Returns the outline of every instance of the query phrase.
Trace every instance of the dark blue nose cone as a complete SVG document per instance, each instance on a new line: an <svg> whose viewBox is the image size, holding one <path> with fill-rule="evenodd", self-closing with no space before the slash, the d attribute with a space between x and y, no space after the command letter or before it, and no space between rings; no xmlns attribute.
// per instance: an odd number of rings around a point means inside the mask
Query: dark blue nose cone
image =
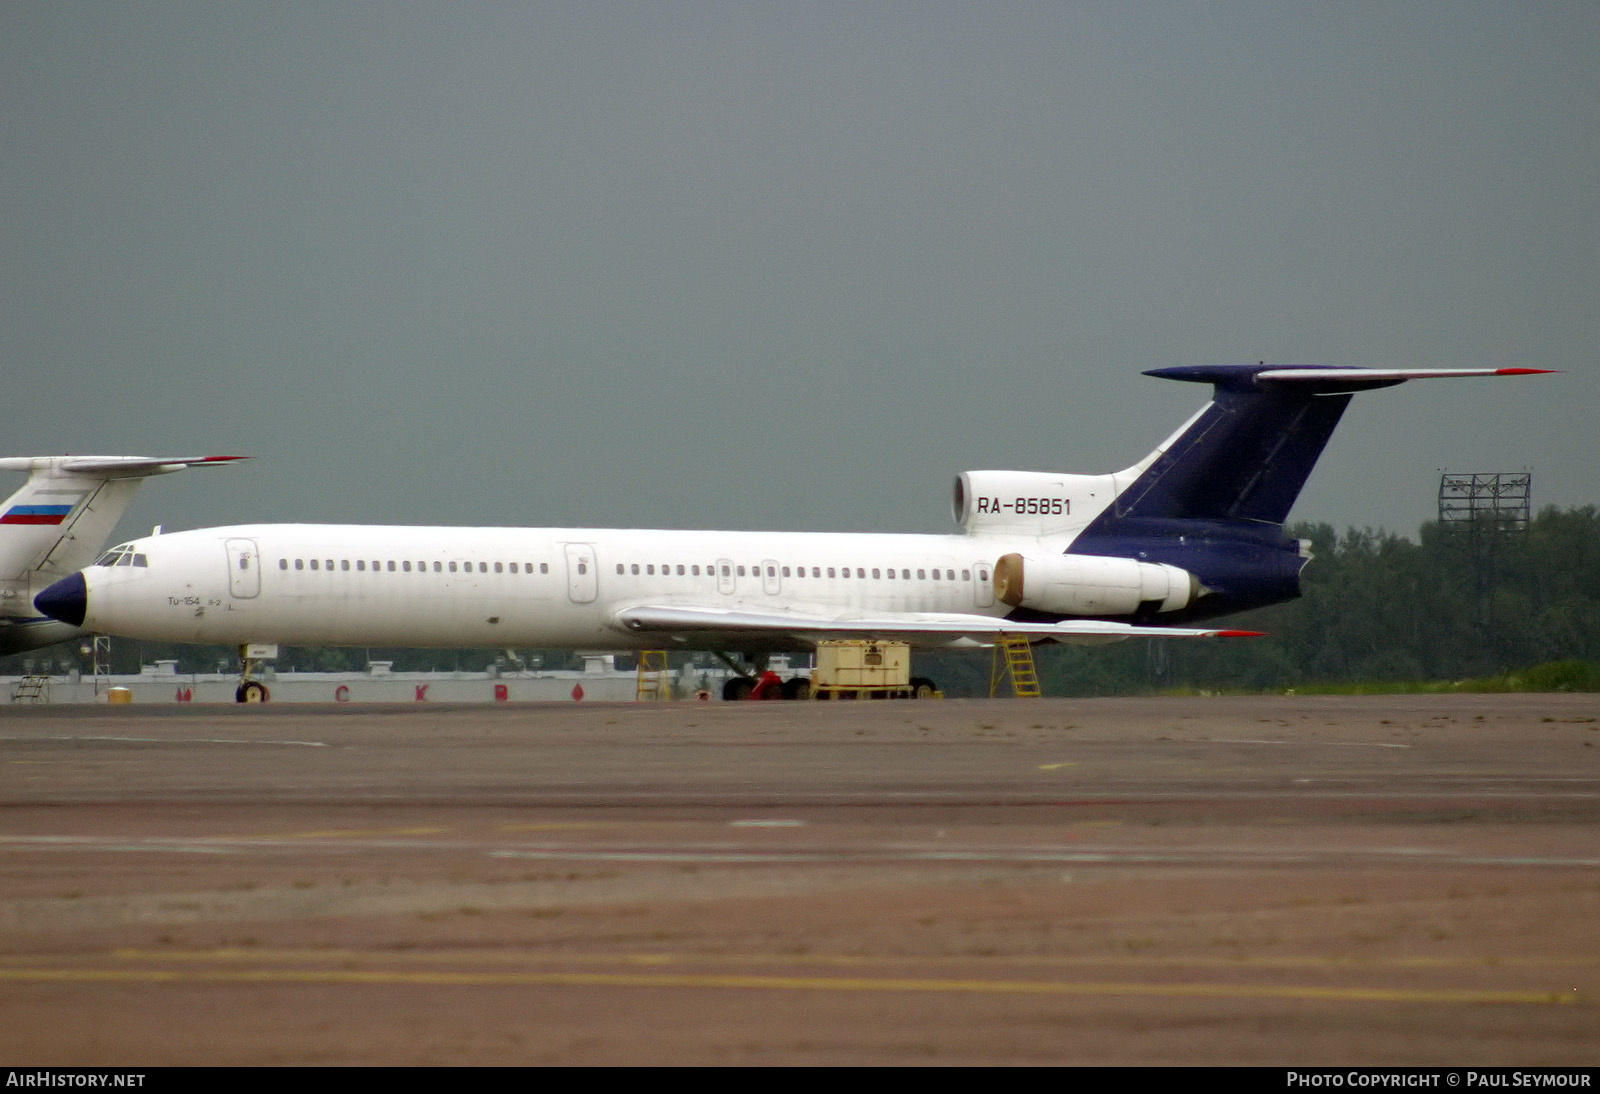
<svg viewBox="0 0 1600 1094"><path fill-rule="evenodd" d="M81 571L75 573L49 586L34 598L34 606L42 614L75 627L83 626L86 613L86 583Z"/></svg>

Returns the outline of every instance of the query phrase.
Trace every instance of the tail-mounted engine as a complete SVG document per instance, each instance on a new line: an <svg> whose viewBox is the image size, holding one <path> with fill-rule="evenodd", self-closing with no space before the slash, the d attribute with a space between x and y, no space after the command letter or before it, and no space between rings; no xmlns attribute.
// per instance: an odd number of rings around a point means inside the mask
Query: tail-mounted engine
<svg viewBox="0 0 1600 1094"><path fill-rule="evenodd" d="M1001 557L994 568L994 585L997 598L1009 605L1062 615L1085 616L1123 616L1177 611L1186 607L1201 595L1201 585L1194 575L1178 567L1123 558L1080 555L1027 556L1013 552Z"/></svg>

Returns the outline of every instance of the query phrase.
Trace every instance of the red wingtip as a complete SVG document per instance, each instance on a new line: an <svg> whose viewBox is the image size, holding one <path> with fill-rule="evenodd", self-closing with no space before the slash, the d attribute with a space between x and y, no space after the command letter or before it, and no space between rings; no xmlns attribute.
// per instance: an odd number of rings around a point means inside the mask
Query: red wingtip
<svg viewBox="0 0 1600 1094"><path fill-rule="evenodd" d="M1540 369L1534 368L1501 368L1496 370L1496 375L1519 375L1548 374L1557 373L1561 370Z"/></svg>
<svg viewBox="0 0 1600 1094"><path fill-rule="evenodd" d="M201 462L208 463L228 462L249 459L254 457L241 455L221 455L217 456L205 456Z"/></svg>
<svg viewBox="0 0 1600 1094"><path fill-rule="evenodd" d="M1224 630L1215 632L1217 637L1228 638L1259 637L1263 637L1268 636L1268 632L1261 632L1245 630Z"/></svg>

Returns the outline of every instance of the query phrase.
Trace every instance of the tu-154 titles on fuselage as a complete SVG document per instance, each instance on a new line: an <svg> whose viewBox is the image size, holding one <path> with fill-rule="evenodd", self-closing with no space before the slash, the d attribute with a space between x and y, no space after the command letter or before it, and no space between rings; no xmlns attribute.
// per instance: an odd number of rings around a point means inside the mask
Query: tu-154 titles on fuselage
<svg viewBox="0 0 1600 1094"><path fill-rule="evenodd" d="M120 545L36 596L37 610L70 626L138 638L191 643L712 650L760 655L842 638L897 640L924 647L990 646L1003 633L1042 642L1099 643L1134 637L1204 637L1242 633L1199 623L1297 596L1308 553L1282 524L1354 392L1428 378L1527 374L1536 369L1371 369L1336 366L1232 365L1159 368L1148 375L1213 384L1213 399L1140 462L1118 473L1098 475L996 470L963 472L954 483L955 534L739 532L563 528L474 528L295 524L243 525L155 535Z"/></svg>

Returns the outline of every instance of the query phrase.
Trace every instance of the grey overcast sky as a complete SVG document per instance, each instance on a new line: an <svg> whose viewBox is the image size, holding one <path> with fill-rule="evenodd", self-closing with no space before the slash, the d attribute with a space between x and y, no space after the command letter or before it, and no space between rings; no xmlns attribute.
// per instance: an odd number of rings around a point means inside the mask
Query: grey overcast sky
<svg viewBox="0 0 1600 1094"><path fill-rule="evenodd" d="M1138 460L1210 392L1138 375L1153 366L1259 360L1392 366L1534 366L1567 371L1524 380L1431 382L1358 396L1293 515L1413 534L1433 510L1438 471L1534 470L1536 504L1595 503L1600 368L1600 3L1152 3L206 3L5 3L0 9L0 345L10 407L3 453L252 454L244 468L159 479L141 493L124 531L271 520L943 531L952 474L973 467L1109 472Z"/></svg>

